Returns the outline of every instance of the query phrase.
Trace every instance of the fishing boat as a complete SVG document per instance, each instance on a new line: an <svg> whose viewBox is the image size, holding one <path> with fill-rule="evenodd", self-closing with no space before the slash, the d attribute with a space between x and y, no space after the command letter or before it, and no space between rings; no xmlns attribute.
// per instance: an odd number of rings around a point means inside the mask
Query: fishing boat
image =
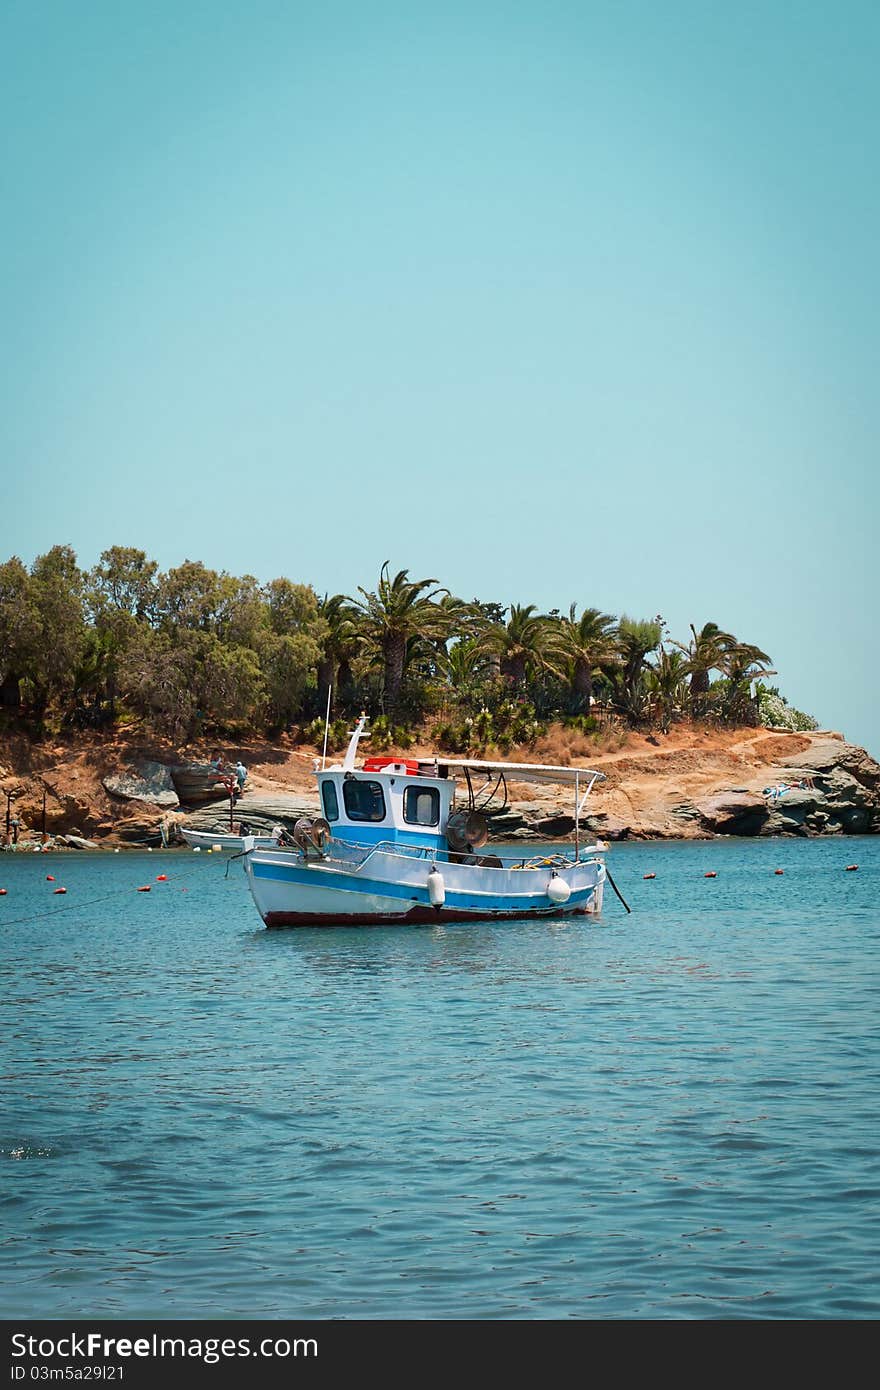
<svg viewBox="0 0 880 1390"><path fill-rule="evenodd" d="M257 846L254 837L245 837L243 861L255 905L267 927L454 922L556 917L601 912L606 872L599 843L581 847L579 821L587 797L603 774L590 769L438 757L430 761L373 757L356 766L358 744L367 724L363 717L353 731L343 763L315 772L323 817L298 819L291 835L269 848ZM504 856L484 852L492 816L507 807L508 782L559 783L574 792L575 843L572 853Z"/></svg>
<svg viewBox="0 0 880 1390"><path fill-rule="evenodd" d="M191 848L228 852L241 852L245 847L245 841L258 848L270 847L277 844L283 832L281 827L277 827L273 833L252 835L244 833L234 833L229 831L195 830L179 826L179 834Z"/></svg>

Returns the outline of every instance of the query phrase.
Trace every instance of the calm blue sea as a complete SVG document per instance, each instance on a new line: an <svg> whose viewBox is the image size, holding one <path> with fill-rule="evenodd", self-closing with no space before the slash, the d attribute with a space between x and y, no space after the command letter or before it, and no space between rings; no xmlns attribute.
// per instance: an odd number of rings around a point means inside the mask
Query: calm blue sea
<svg viewBox="0 0 880 1390"><path fill-rule="evenodd" d="M0 1013L0 1313L3 1317L284 1318L865 1318L880 1315L880 995L878 991L880 839L614 845L607 861L633 915L609 892L600 922L266 932L254 910L240 866L208 854L0 855L2 994Z"/></svg>

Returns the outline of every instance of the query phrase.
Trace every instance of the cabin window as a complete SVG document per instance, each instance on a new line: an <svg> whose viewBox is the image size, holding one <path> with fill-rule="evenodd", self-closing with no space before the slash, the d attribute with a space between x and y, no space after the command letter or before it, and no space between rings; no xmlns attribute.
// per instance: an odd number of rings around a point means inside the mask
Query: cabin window
<svg viewBox="0 0 880 1390"><path fill-rule="evenodd" d="M328 822L334 822L338 820L339 816L338 800L335 786L332 780L325 780L322 784L321 789L324 814Z"/></svg>
<svg viewBox="0 0 880 1390"><path fill-rule="evenodd" d="M405 788L403 803L403 816L406 823L424 826L435 826L439 824L440 804L439 791L435 788L413 785Z"/></svg>
<svg viewBox="0 0 880 1390"><path fill-rule="evenodd" d="M346 814L351 821L361 821L380 822L385 819L386 813L385 802L381 784L379 782L352 778L343 782L343 796Z"/></svg>

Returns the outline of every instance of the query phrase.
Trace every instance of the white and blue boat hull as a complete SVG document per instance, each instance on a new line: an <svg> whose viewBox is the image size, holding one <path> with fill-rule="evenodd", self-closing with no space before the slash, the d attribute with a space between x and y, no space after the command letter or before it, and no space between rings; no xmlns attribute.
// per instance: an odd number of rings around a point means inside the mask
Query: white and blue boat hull
<svg viewBox="0 0 880 1390"><path fill-rule="evenodd" d="M379 847L356 858L351 848L336 841L324 858L308 858L296 851L255 849L245 854L245 866L251 892L262 919L268 927L423 923L551 917L601 912L606 874L601 860L557 861L512 863L499 867L468 863L434 862L431 856L408 855ZM547 891L553 877L563 880L571 892L565 902L556 901ZM442 879L442 902L433 901L427 878L433 869Z"/></svg>

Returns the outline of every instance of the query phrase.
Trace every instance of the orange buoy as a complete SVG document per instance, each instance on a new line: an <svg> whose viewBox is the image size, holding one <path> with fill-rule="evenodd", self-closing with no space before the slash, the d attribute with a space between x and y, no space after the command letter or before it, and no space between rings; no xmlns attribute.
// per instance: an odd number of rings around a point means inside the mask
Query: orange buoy
<svg viewBox="0 0 880 1390"><path fill-rule="evenodd" d="M713 878L717 877L716 871L709 871L704 874L704 878Z"/></svg>
<svg viewBox="0 0 880 1390"><path fill-rule="evenodd" d="M649 873L642 876L646 880L652 880L656 878L656 873Z"/></svg>
<svg viewBox="0 0 880 1390"><path fill-rule="evenodd" d="M55 881L55 877L52 875L47 875L46 877L46 881Z"/></svg>
<svg viewBox="0 0 880 1390"><path fill-rule="evenodd" d="M67 890L65 887L59 887L54 890L54 894L66 894Z"/></svg>
<svg viewBox="0 0 880 1390"><path fill-rule="evenodd" d="M858 864L852 864L847 866L846 867L846 871L858 871Z"/></svg>
<svg viewBox="0 0 880 1390"><path fill-rule="evenodd" d="M167 881L167 874L159 874L156 881L158 882Z"/></svg>
<svg viewBox="0 0 880 1390"><path fill-rule="evenodd" d="M775 875L782 875L784 874L784 870L777 868L774 872Z"/></svg>
<svg viewBox="0 0 880 1390"><path fill-rule="evenodd" d="M146 886L141 886L137 888L138 892L151 892L151 885L144 885Z"/></svg>

